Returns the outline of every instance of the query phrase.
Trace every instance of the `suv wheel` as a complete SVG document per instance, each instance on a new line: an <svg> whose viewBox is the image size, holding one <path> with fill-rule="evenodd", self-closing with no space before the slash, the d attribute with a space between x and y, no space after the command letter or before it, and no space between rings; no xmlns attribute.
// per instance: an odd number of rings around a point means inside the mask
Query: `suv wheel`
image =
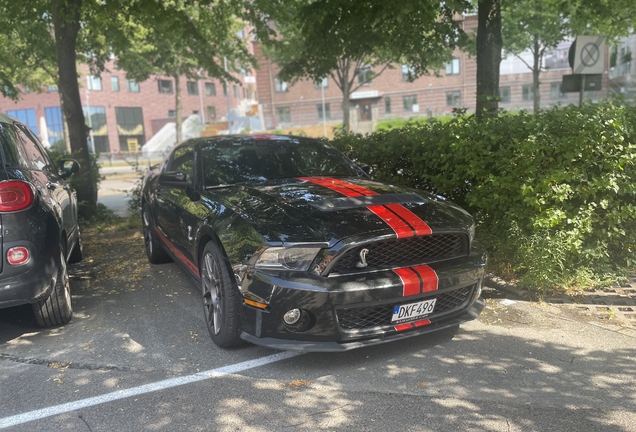
<svg viewBox="0 0 636 432"><path fill-rule="evenodd" d="M73 312L72 308L70 287L66 261L63 250L60 250L60 262L56 279L51 282L54 286L48 298L33 305L34 312L37 323L42 327L50 327L62 325L67 323L71 320Z"/></svg>

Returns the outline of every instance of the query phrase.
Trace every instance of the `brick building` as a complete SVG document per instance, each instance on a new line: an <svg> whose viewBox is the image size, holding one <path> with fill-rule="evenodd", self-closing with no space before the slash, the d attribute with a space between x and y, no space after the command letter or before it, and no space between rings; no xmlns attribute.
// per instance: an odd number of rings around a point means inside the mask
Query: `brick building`
<svg viewBox="0 0 636 432"><path fill-rule="evenodd" d="M141 83L127 79L124 71L117 70L111 62L99 77L90 75L87 67L80 67L80 95L85 115L90 122L95 148L101 153L135 152L160 129L168 122L174 121L175 109L174 78L155 76ZM183 119L192 114L203 115L206 123L220 120L227 115L228 101L232 109L237 108L242 102L254 97L252 84L245 83L245 77L236 74L243 84L229 83L229 96L222 82L204 77L197 81L180 78ZM53 86L40 92L28 92L17 102L0 97L0 110L24 122L42 139L47 135L51 145L64 138L59 92ZM45 123L48 134L43 134L41 128Z"/></svg>
<svg viewBox="0 0 636 432"><path fill-rule="evenodd" d="M372 130L375 122L392 118L433 117L452 113L454 108L463 108L474 112L476 100L476 58L457 49L452 60L437 74L419 77L412 82L408 81L408 65L395 65L369 80L368 70L359 70L355 86L362 82L362 86L352 93L350 98L352 110L351 121L353 131L366 132ZM319 124L323 122L322 91L321 86L307 80L302 80L292 86L277 79L278 67L265 58L256 41L254 51L258 58L257 82L260 106L265 126L270 129ZM533 109L532 73L520 58L509 56L502 61L500 69L500 107L504 109ZM544 66L549 69L541 72L540 99L543 107L559 103L563 104L578 103L579 93L561 93L561 82L563 74L572 74L567 58L570 42L564 42L544 57ZM342 122L342 94L330 77L324 80L324 119L330 123ZM468 33L476 29L478 19L475 15L463 16L463 26ZM586 98L603 98L607 90L598 92L586 92ZM529 55L523 59L532 64ZM603 89L608 89L606 76ZM373 72L378 72L382 67L377 67Z"/></svg>

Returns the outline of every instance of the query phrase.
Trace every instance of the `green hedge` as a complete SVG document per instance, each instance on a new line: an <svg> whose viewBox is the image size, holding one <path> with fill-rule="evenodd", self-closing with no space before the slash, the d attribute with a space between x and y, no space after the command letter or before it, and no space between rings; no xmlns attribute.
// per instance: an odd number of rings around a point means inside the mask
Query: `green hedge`
<svg viewBox="0 0 636 432"><path fill-rule="evenodd" d="M330 142L352 158L371 165L375 179L426 189L455 201L473 214L478 222L478 237L491 253L490 268L495 272L518 278L521 285L537 289L597 285L613 280L636 267L636 108L604 102L594 105L558 107L535 115L525 112L506 114L477 123L474 116L459 116L447 123L435 122L413 125L368 135L342 135Z"/></svg>

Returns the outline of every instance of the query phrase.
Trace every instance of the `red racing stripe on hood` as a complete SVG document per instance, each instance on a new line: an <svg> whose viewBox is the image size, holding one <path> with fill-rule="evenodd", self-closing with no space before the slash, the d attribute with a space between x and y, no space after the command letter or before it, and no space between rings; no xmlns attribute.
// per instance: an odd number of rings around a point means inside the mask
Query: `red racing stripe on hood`
<svg viewBox="0 0 636 432"><path fill-rule="evenodd" d="M428 225L420 218L401 204L391 204L389 205L379 205L367 206L367 208L379 217L394 230L398 238L404 238L431 234L432 231ZM348 197L380 195L377 192L356 184L335 178L323 177L298 177L299 180L313 183L330 189Z"/></svg>

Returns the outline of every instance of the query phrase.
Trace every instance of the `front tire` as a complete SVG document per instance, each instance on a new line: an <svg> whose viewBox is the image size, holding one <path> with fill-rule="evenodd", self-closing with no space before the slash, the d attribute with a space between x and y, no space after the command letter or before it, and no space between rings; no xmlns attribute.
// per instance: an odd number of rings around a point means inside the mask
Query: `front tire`
<svg viewBox="0 0 636 432"><path fill-rule="evenodd" d="M144 204L142 211L142 219L145 249L149 262L153 264L160 264L170 262L172 261L170 257L163 248L159 239L154 230L154 227L148 205Z"/></svg>
<svg viewBox="0 0 636 432"><path fill-rule="evenodd" d="M71 320L73 314L70 287L65 256L63 250L60 250L60 261L56 279L50 282L55 285L48 298L33 305L34 314L37 322L41 327L51 327L63 325L67 323Z"/></svg>
<svg viewBox="0 0 636 432"><path fill-rule="evenodd" d="M68 262L69 264L73 264L81 262L83 258L83 246L81 238L81 235L78 231L78 237L77 242L69 258Z"/></svg>
<svg viewBox="0 0 636 432"><path fill-rule="evenodd" d="M224 348L234 347L242 343L240 336L239 313L239 301L240 295L233 283L223 256L222 252L214 242L210 241L206 245L201 256L200 271L204 311L207 329L215 344Z"/></svg>

